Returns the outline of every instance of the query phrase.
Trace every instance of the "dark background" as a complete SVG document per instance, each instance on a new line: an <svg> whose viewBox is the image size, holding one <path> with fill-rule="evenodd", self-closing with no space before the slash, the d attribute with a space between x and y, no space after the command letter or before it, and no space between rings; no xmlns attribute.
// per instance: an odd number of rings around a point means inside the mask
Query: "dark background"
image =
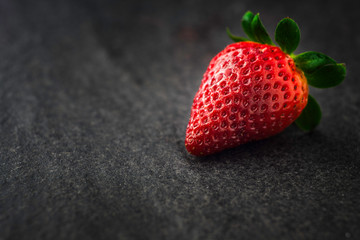
<svg viewBox="0 0 360 240"><path fill-rule="evenodd" d="M283 1L197 1L187 0L176 3L144 1L22 1L0 0L0 239L313 239L360 239L360 168L359 59L360 33L358 29L358 8L356 1ZM189 117L192 100L210 59L230 42L225 33L225 27L229 26L235 34L241 35L240 20L246 9L261 13L262 20L272 37L277 22L284 17L290 16L297 21L302 31L302 40L297 52L312 50L326 53L338 61L347 63L348 74L343 84L336 88L324 90L309 89L323 108L323 118L320 126L312 133L304 133L292 125L279 135L204 158L191 157L184 148L185 130Z"/></svg>

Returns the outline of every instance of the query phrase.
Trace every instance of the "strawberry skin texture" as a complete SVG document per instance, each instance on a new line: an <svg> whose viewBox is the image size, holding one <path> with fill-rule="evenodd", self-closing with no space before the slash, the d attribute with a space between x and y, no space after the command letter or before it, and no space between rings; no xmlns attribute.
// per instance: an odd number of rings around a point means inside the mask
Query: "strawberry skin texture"
<svg viewBox="0 0 360 240"><path fill-rule="evenodd" d="M194 98L192 107L190 120L187 126L185 144L187 151L193 155L202 156L211 154L252 141L266 138L281 132L298 118L307 103L308 97L308 84L302 71L296 68L294 61L290 56L282 51L279 47L247 41L230 44L212 59L204 75L199 89Z"/></svg>

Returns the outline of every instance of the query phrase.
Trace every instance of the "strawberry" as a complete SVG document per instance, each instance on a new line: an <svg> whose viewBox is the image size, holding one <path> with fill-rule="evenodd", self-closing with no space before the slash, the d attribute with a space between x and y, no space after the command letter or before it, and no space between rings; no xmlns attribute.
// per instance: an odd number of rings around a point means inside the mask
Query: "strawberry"
<svg viewBox="0 0 360 240"><path fill-rule="evenodd" d="M236 42L229 45L212 59L204 75L199 89L194 98L189 121L186 132L185 146L189 153L199 156L208 155L252 141L266 138L278 134L294 122L303 130L313 130L321 120L321 110L315 99L310 95L308 85L320 88L333 87L341 83L345 76L346 72L344 64L337 63L331 58L321 53L315 52L307 52L294 56L293 51L297 48L300 38L300 32L296 23L291 18L286 18L280 21L276 29L275 38L280 47L274 45L261 22L258 14L246 12L242 20L242 25L249 38L236 37L227 29L228 36Z"/></svg>

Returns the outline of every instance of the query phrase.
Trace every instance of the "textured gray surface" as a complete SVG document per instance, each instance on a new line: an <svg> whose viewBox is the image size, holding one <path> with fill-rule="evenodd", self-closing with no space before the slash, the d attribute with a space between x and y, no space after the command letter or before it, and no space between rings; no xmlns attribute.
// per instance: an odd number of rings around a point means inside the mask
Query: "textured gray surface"
<svg viewBox="0 0 360 240"><path fill-rule="evenodd" d="M177 4L129 1L18 1L2 0L0 6L0 239L275 239L360 239L360 211L360 160L359 156L360 134L359 57L360 35L355 26L358 7L337 1L324 5L303 1L297 5L292 2L274 5L268 2L235 1L220 5L206 1L185 1ZM307 134L292 126L281 134L269 139L249 144L206 158L195 158L186 153L183 143L192 100L209 60L229 42L224 31L226 25L238 33L242 14L248 9L261 12L263 21L271 33L281 17L290 16L298 22L303 33L300 51L311 50L325 52L340 62L347 62L348 75L344 83L335 89L323 90L310 89L323 107L323 120L315 132Z"/></svg>

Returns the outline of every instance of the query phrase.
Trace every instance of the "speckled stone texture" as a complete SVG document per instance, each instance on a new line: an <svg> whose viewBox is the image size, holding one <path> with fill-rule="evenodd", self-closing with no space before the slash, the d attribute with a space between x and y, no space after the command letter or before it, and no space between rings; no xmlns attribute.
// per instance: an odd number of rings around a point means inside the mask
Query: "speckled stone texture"
<svg viewBox="0 0 360 240"><path fill-rule="evenodd" d="M244 1L220 2L184 0L177 3L149 1L87 1L75 0L55 1L39 0L35 1L1 0L0 5L0 239L247 239L360 239L360 129L359 58L360 34L357 28L359 7L356 1L328 1L324 4L308 1L287 1L274 3L270 1ZM297 52L309 50L325 52L340 62L347 62L348 75L344 83L337 88L325 90L310 89L323 108L323 118L320 126L313 133L305 133L292 126L279 135L262 141L251 143L204 158L191 157L184 148L185 131L193 97L198 88L203 73L212 57L230 43L224 30L227 25L237 34L241 34L240 21L243 13L249 9L260 14L272 37L277 21L289 15L298 22L302 31L301 45Z"/></svg>

